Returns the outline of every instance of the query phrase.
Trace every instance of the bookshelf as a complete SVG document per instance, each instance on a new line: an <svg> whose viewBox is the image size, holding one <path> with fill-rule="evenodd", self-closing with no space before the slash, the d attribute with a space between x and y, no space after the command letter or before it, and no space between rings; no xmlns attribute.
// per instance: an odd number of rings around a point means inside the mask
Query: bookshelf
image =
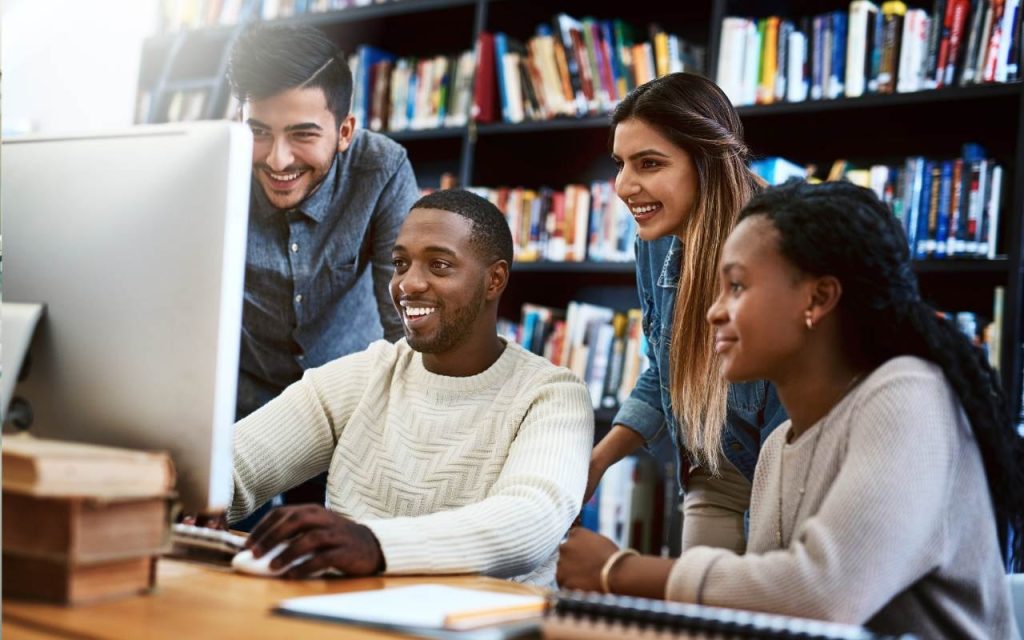
<svg viewBox="0 0 1024 640"><path fill-rule="evenodd" d="M955 158L966 141L980 144L1004 169L997 251L995 260L967 258L931 259L915 263L923 296L939 309L971 312L991 318L997 286L1005 292L999 356L1003 383L1015 412L1020 414L1024 337L1021 216L1024 204L1024 94L1020 82L949 87L902 93L737 107L754 157L780 156L798 163L826 166L839 157L853 162L899 164L909 156ZM849 1L839 0L704 0L677 4L670 13L660 4L594 0L560 0L555 3L529 3L512 0L402 0L279 19L278 22L311 24L327 32L347 52L362 43L385 48L399 56L454 54L474 47L481 32L501 32L525 42L539 24L549 24L556 13L607 19L621 18L641 28L653 22L689 41L706 47L706 74L715 78L723 19L727 17L807 16L849 8ZM615 169L607 153L608 114L511 124L502 121L497 121L456 127L388 133L406 147L422 187L436 187L444 173L455 175L459 184L486 187L511 186L563 188L566 184L612 179ZM535 262L514 264L511 286L502 300L500 316L516 320L524 302L563 308L572 299L624 309L638 306L632 264ZM151 118L158 118L168 88L187 80L186 69L195 71L191 79L221 88L223 66L194 66L191 38L220 43L224 50L240 26L218 27L153 37L144 45L140 92L155 90ZM599 434L604 432L615 412L603 409L598 412ZM219 103L210 107L209 118L221 115L227 96L217 93ZM931 10L933 0L910 0L908 7ZM208 62L224 55L204 54Z"/></svg>

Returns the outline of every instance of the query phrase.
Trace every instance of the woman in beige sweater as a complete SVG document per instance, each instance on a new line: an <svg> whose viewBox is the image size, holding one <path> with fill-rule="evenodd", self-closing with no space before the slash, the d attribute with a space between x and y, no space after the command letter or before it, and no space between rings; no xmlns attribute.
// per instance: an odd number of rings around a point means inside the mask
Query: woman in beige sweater
<svg viewBox="0 0 1024 640"><path fill-rule="evenodd" d="M901 225L870 191L843 182L818 185L791 183L753 198L722 251L720 296L708 312L723 375L730 381L764 378L774 383L791 420L781 425L765 442L754 477L747 554L697 547L675 560L637 556L590 532L575 528L562 546L557 577L562 587L653 597L860 624L883 633L913 632L920 637L1018 638L1009 602L998 531L1012 531L1011 554L1019 564L1024 544L1024 445L1012 426L998 379L980 352L947 321L939 319L919 297Z"/></svg>

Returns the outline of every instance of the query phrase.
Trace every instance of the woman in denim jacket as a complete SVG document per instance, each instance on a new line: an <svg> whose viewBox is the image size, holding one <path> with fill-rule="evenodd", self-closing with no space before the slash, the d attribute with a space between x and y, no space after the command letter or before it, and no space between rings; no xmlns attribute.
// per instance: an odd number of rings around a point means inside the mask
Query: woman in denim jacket
<svg viewBox="0 0 1024 640"><path fill-rule="evenodd" d="M700 545L723 547L742 552L745 546L744 515L750 500L751 482L761 443L786 417L773 387L763 380L727 385L720 375L710 328L703 317L717 293L717 267L722 248L740 210L758 188L758 180L746 166L747 150L742 138L742 124L724 93L708 79L689 73L674 73L642 85L625 98L613 113L610 144L618 169L616 188L618 196L628 205L638 224L636 251L637 281L650 364L614 419L611 432L594 447L586 496L588 500L607 468L642 445L653 446L667 436L675 448L684 493L682 549Z"/></svg>

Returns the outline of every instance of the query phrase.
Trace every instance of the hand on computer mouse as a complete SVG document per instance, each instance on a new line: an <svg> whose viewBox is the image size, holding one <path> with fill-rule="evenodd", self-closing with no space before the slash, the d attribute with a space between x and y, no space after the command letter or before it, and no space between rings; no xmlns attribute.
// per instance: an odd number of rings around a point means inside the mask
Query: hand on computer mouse
<svg viewBox="0 0 1024 640"><path fill-rule="evenodd" d="M288 547L287 543L279 543L272 549L258 558L254 556L251 549L242 550L232 558L231 565L236 571L253 575L275 577L283 574L293 567L306 561L312 556L308 554L297 558L295 560L276 569L271 569L270 563Z"/></svg>
<svg viewBox="0 0 1024 640"><path fill-rule="evenodd" d="M273 572L286 569L282 576L288 578L303 578L332 568L353 576L370 575L384 570L385 562L379 543L369 528L316 504L279 507L267 514L250 533L247 545L256 561L266 555L282 543L287 543L287 547L269 562L268 569ZM302 556L309 556L308 560L301 562Z"/></svg>

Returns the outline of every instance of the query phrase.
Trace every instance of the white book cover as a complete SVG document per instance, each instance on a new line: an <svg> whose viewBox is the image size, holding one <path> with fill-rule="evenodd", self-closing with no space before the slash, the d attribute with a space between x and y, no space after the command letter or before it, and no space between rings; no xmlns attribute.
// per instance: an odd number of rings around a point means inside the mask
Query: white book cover
<svg viewBox="0 0 1024 640"><path fill-rule="evenodd" d="M859 97L864 93L867 73L866 66L868 31L873 22L873 16L878 10L877 6L868 0L854 0L849 6L845 93L846 97Z"/></svg>
<svg viewBox="0 0 1024 640"><path fill-rule="evenodd" d="M1019 0L1006 0L1002 20L1001 37L999 41L997 56L996 60L995 77L996 82L1007 82L1007 66L1013 33L1013 27L1019 5Z"/></svg>
<svg viewBox="0 0 1024 640"><path fill-rule="evenodd" d="M636 456L627 456L609 467L602 478L598 509L598 533L610 539L623 549L631 546L629 522L631 511L634 477L637 461Z"/></svg>
<svg viewBox="0 0 1024 640"><path fill-rule="evenodd" d="M1000 215L1001 201L1001 188L1003 168L997 164L993 169L991 174L990 195L987 209L988 221L986 221L987 229L987 244L982 249L987 252L987 258L992 259L996 258L997 235Z"/></svg>
<svg viewBox="0 0 1024 640"><path fill-rule="evenodd" d="M463 588L437 584L421 584L410 586L293 598L282 601L277 608L279 612L388 628L402 628L448 630L470 629L502 622L540 616L544 612L545 598L541 595L513 594Z"/></svg>
<svg viewBox="0 0 1024 640"><path fill-rule="evenodd" d="M920 42L927 43L927 15L923 9L909 9L904 17L898 66L896 92L903 93L919 91L921 82L921 64L915 64L915 59L924 60L919 56Z"/></svg>
<svg viewBox="0 0 1024 640"><path fill-rule="evenodd" d="M789 35L787 62L787 83L786 100L790 102L801 102L807 99L808 86L805 71L807 48L807 39L805 34L799 31L795 31Z"/></svg>
<svg viewBox="0 0 1024 640"><path fill-rule="evenodd" d="M744 18L736 17L726 17L722 23L717 74L717 83L726 94L734 105L739 105L742 94L742 86L744 55L744 48L746 44L746 30L750 21Z"/></svg>
<svg viewBox="0 0 1024 640"><path fill-rule="evenodd" d="M737 105L752 105L756 103L757 91L759 83L759 69L761 61L761 38L754 21L749 21L746 26L740 101Z"/></svg>
<svg viewBox="0 0 1024 640"><path fill-rule="evenodd" d="M505 53L502 60L504 68L504 78L509 107L509 122L518 123L524 121L524 111L519 62L521 56L517 53Z"/></svg>

